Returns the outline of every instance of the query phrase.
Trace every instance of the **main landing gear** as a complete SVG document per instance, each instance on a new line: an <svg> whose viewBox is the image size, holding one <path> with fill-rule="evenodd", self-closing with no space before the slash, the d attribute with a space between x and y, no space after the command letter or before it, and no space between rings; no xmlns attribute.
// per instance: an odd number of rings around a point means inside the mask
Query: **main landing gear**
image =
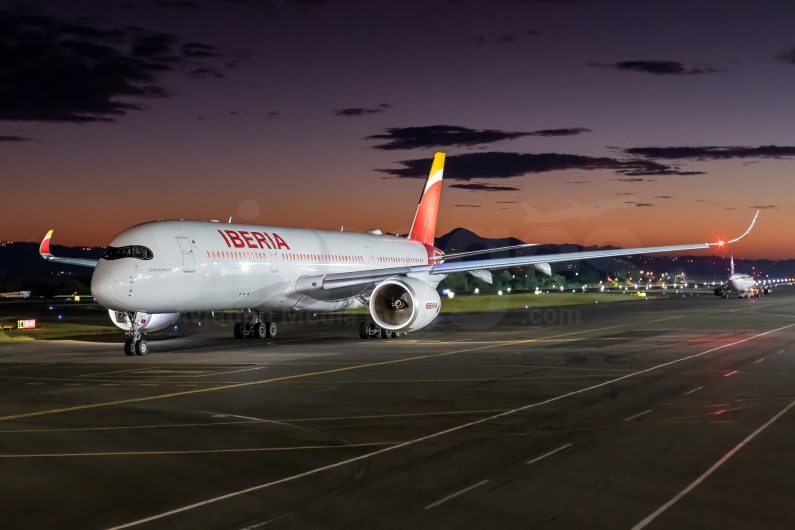
<svg viewBox="0 0 795 530"><path fill-rule="evenodd" d="M399 333L384 329L381 328L374 323L370 322L364 322L360 324L359 331L359 335L361 339L374 338L380 338L387 339L399 337Z"/></svg>
<svg viewBox="0 0 795 530"><path fill-rule="evenodd" d="M263 322L260 317L259 313L254 313L255 316L251 322L241 323L236 323L234 327L234 336L236 339L249 338L263 339L268 338L275 338L277 335L277 326L275 322Z"/></svg>
<svg viewBox="0 0 795 530"><path fill-rule="evenodd" d="M139 324L137 321L137 313L133 312L127 312L126 314L131 327L127 334L130 338L125 341L124 347L124 351L127 356L132 356L136 355L141 356L148 354L148 346L145 340L142 339L142 336L139 330Z"/></svg>

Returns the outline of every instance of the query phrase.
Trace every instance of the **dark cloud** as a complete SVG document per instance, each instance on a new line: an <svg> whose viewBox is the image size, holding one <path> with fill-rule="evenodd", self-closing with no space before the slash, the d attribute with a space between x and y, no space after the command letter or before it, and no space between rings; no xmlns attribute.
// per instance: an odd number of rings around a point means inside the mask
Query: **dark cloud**
<svg viewBox="0 0 795 530"><path fill-rule="evenodd" d="M496 201L496 204L516 204L519 202L515 201Z"/></svg>
<svg viewBox="0 0 795 530"><path fill-rule="evenodd" d="M500 141L509 140L530 136L537 136L548 137L576 135L592 131L586 128L547 129L530 132L514 132L484 129L479 130L460 126L440 125L432 126L386 128L386 133L368 136L367 140L383 140L387 142L373 146L377 149L386 150L396 150L419 149L456 146L472 146L488 144Z"/></svg>
<svg viewBox="0 0 795 530"><path fill-rule="evenodd" d="M191 9L200 7L200 3L190 0L153 0L152 5L156 7L167 8L186 8Z"/></svg>
<svg viewBox="0 0 795 530"><path fill-rule="evenodd" d="M169 97L174 94L159 83L162 73L185 70L193 77L217 76L222 75L211 67L193 61L202 50L217 52L214 48L197 43L185 44L181 52L179 38L131 26L120 29L104 30L82 23L72 23L51 17L0 10L0 120L62 122L112 122L131 111L145 109L137 100ZM186 64L185 49L190 53L191 64Z"/></svg>
<svg viewBox="0 0 795 530"><path fill-rule="evenodd" d="M566 184L585 184L590 183L590 181L567 181Z"/></svg>
<svg viewBox="0 0 795 530"><path fill-rule="evenodd" d="M614 180L626 182L642 182L646 179L640 178L619 178L617 179L612 179Z"/></svg>
<svg viewBox="0 0 795 530"><path fill-rule="evenodd" d="M188 71L188 75L195 78L200 78L211 77L219 79L224 77L226 75L211 67L201 67Z"/></svg>
<svg viewBox="0 0 795 530"><path fill-rule="evenodd" d="M514 42L519 39L526 36L534 36L542 34L537 30L527 30L523 31L514 32L502 35L496 38L496 42L501 43L510 43Z"/></svg>
<svg viewBox="0 0 795 530"><path fill-rule="evenodd" d="M778 209L778 205L759 205L755 206L752 206L748 208L760 210L774 209Z"/></svg>
<svg viewBox="0 0 795 530"><path fill-rule="evenodd" d="M459 204L455 204L452 206L456 207L473 208L479 208L483 206L479 205L475 205Z"/></svg>
<svg viewBox="0 0 795 530"><path fill-rule="evenodd" d="M452 188L463 189L473 191L484 191L488 192L505 191L519 191L519 188L508 186L493 185L480 183L469 183L465 184L453 184L449 186Z"/></svg>
<svg viewBox="0 0 795 530"><path fill-rule="evenodd" d="M770 145L755 147L729 146L718 147L714 146L706 146L700 147L692 146L670 147L644 147L625 149L625 153L650 159L679 160L691 159L696 160L742 159L751 158L786 158L795 156L795 146L780 146Z"/></svg>
<svg viewBox="0 0 795 530"><path fill-rule="evenodd" d="M673 197L671 196L655 196L655 198L666 199L670 199Z"/></svg>
<svg viewBox="0 0 795 530"><path fill-rule="evenodd" d="M653 207L656 205L649 203L635 203L635 206L642 207Z"/></svg>
<svg viewBox="0 0 795 530"><path fill-rule="evenodd" d="M282 113L278 111L272 111L267 114L267 117L275 117L280 115Z"/></svg>
<svg viewBox="0 0 795 530"><path fill-rule="evenodd" d="M634 60L636 61L626 61L615 63L591 63L587 66L606 68L611 68L619 70L647 73L655 75L692 75L724 72L722 70L711 67L703 66L689 67L680 62L674 61Z"/></svg>
<svg viewBox="0 0 795 530"><path fill-rule="evenodd" d="M216 47L195 42L190 42L183 45L180 50L183 56L191 58L199 58L222 57L223 55L217 47Z"/></svg>
<svg viewBox="0 0 795 530"><path fill-rule="evenodd" d="M580 170L613 170L620 175L633 176L662 175L692 175L701 173L680 171L677 167L664 165L654 161L639 159L619 159L607 157L596 157L568 154L549 153L537 154L526 154L510 152L478 152L447 156L445 174L448 179L468 181L475 179L501 179L518 177L523 175L575 169ZM389 169L376 170L395 177L408 178L416 178L425 177L432 162L431 158L405 160L398 162L404 167ZM643 181L643 178L623 178L618 180L633 182Z"/></svg>
<svg viewBox="0 0 795 530"><path fill-rule="evenodd" d="M334 111L334 114L338 116L345 116L349 117L356 116L364 116L362 115L381 113L388 109L393 107L393 105L388 103L384 103L374 108L365 108L361 107L353 108L348 108Z"/></svg>
<svg viewBox="0 0 795 530"><path fill-rule="evenodd" d="M795 48L793 48L793 49L780 55L779 54L779 58L791 64L795 65Z"/></svg>
<svg viewBox="0 0 795 530"><path fill-rule="evenodd" d="M0 143L5 142L25 142L32 141L32 139L24 137L18 136L0 136Z"/></svg>

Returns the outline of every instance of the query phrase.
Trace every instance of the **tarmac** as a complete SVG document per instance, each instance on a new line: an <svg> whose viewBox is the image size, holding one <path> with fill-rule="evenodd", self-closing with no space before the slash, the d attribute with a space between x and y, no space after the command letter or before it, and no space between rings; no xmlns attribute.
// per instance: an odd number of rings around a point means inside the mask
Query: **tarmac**
<svg viewBox="0 0 795 530"><path fill-rule="evenodd" d="M444 315L428 329L395 339L358 339L356 319L344 318L285 324L274 340L234 339L228 326L195 324L163 341L149 340L151 355L126 358L119 343L68 341L0 342L0 527L5 528L275 529L440 528L668 529L672 528L787 529L795 528L795 347L795 288L780 287L768 298L743 300L703 296L490 313ZM70 318L90 309L72 306Z"/></svg>

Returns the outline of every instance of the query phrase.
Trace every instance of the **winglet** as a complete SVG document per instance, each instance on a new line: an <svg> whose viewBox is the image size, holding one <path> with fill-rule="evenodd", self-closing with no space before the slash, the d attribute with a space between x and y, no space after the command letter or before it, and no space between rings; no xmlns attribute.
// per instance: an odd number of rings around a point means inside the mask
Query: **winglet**
<svg viewBox="0 0 795 530"><path fill-rule="evenodd" d="M413 223L408 238L428 245L434 244L438 208L442 186L445 153L437 152L434 156L432 166L422 192Z"/></svg>
<svg viewBox="0 0 795 530"><path fill-rule="evenodd" d="M737 242L749 234L755 223L759 214L759 210L758 209L750 225L746 231L740 236L734 239L726 241L720 241L712 243L707 243L708 246L721 246L726 245Z"/></svg>
<svg viewBox="0 0 795 530"><path fill-rule="evenodd" d="M748 228L742 235L735 239L729 241L726 243L733 243L738 241L746 236L750 232L754 225L757 219L759 213L758 209L753 219L751 224Z"/></svg>
<svg viewBox="0 0 795 530"><path fill-rule="evenodd" d="M50 241L53 234L53 230L49 230L48 232L42 241L40 245L39 252L42 257L46 260L48 260L53 257L50 251Z"/></svg>

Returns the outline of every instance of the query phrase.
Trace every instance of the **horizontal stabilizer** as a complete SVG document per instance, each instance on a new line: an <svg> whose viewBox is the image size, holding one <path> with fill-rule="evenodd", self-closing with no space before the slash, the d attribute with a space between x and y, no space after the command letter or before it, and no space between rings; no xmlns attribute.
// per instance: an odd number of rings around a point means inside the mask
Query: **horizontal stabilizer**
<svg viewBox="0 0 795 530"><path fill-rule="evenodd" d="M530 243L532 244L525 244L494 248L485 249L458 253L452 253L432 256L428 259L435 261L444 261L466 257L480 254L493 253L531 247L539 245Z"/></svg>

